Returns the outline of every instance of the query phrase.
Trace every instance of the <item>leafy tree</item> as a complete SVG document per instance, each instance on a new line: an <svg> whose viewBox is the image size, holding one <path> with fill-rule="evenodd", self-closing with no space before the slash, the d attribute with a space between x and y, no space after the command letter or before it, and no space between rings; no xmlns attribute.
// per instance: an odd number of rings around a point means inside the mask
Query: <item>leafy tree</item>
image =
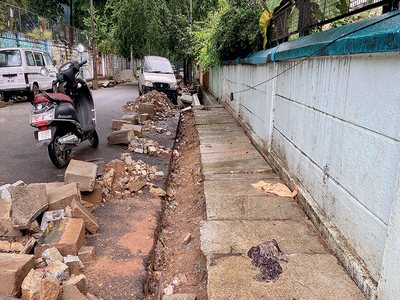
<svg viewBox="0 0 400 300"><path fill-rule="evenodd" d="M72 0L27 0L28 8L31 11L35 13L43 16L50 19L57 20L63 20L64 14L64 6L62 5L68 5L68 6L72 5Z"/></svg>

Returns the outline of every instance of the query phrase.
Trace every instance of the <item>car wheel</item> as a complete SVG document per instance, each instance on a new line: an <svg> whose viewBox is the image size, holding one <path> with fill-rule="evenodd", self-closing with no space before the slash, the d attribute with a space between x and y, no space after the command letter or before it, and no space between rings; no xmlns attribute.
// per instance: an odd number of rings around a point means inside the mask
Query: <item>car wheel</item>
<svg viewBox="0 0 400 300"><path fill-rule="evenodd" d="M6 102L7 102L12 99L12 95L10 94L3 94L3 101Z"/></svg>
<svg viewBox="0 0 400 300"><path fill-rule="evenodd" d="M40 88L38 86L35 82L32 87L32 91L30 92L28 97L31 103L34 103L34 99L37 94L39 93L38 89Z"/></svg>

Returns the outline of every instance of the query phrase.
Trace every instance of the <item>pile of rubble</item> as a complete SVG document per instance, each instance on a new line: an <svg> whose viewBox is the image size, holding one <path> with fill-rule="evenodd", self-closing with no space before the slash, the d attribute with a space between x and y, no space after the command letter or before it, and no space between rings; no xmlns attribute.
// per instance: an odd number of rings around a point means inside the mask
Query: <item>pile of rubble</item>
<svg viewBox="0 0 400 300"><path fill-rule="evenodd" d="M140 104L153 104L156 111L157 116L165 117L169 117L175 114L176 112L173 104L167 96L163 93L153 90L139 97L134 101L128 101L123 107L124 110L127 111L139 112L139 108Z"/></svg>
<svg viewBox="0 0 400 300"><path fill-rule="evenodd" d="M42 183L35 183L27 185L21 181L0 187L0 296L4 293L6 297L21 297L25 299L72 299L99 299L86 292L86 277L80 273L86 263L94 259L95 255L94 247L85 246L85 234L97 234L99 227L98 222L92 212L103 200L100 186L96 185L98 166L94 163L72 160L65 172L64 182Z"/></svg>
<svg viewBox="0 0 400 300"><path fill-rule="evenodd" d="M102 193L107 200L114 199L118 199L135 196L135 194L143 194L143 189L148 188L151 195L158 196L165 196L166 192L162 189L158 187L150 181L164 181L165 177L164 173L159 170L157 166L151 166L140 160L138 161L134 161L129 153L122 154L120 159L114 159L107 165L102 180L99 180L99 184L102 188Z"/></svg>
<svg viewBox="0 0 400 300"><path fill-rule="evenodd" d="M131 82L135 82L136 80L134 74L132 70L127 69L122 71L118 74L119 75L114 76L114 80L118 83Z"/></svg>

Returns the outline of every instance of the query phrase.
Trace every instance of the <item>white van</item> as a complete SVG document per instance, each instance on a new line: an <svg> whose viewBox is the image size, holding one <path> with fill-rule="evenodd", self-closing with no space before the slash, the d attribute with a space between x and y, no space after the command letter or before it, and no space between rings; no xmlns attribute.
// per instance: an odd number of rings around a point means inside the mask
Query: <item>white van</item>
<svg viewBox="0 0 400 300"><path fill-rule="evenodd" d="M56 78L55 60L53 63L50 56L46 51L38 49L20 48L5 48L0 50L0 92L2 93L4 102L9 101L14 96L27 96L29 100L33 100L34 94L38 93L33 91L36 89L51 90L52 88L52 83ZM46 67L49 71L49 76L44 76L40 75L40 68Z"/></svg>

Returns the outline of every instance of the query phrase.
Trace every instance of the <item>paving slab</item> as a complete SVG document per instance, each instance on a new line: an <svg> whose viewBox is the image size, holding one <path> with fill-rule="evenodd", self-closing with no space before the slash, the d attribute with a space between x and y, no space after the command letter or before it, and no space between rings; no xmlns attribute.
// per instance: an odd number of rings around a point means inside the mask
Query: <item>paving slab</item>
<svg viewBox="0 0 400 300"><path fill-rule="evenodd" d="M239 126L233 119L231 123L219 124L212 124L196 125L196 128L200 136L206 135L208 134L212 135L213 134L220 134L234 132L245 132L244 128L240 126Z"/></svg>
<svg viewBox="0 0 400 300"><path fill-rule="evenodd" d="M230 116L220 116L216 115L214 116L208 116L200 117L196 117L196 125L209 124L223 124L232 123L233 118Z"/></svg>
<svg viewBox="0 0 400 300"><path fill-rule="evenodd" d="M245 179L237 178L239 179L223 180L204 180L204 190L206 197L210 195L221 195L219 196L228 195L233 195L240 196L238 195L249 196L255 196L268 195L264 190L257 189L250 184L259 182L255 181L251 178L249 179ZM280 178L271 178L268 182L273 184L277 183L281 183Z"/></svg>
<svg viewBox="0 0 400 300"><path fill-rule="evenodd" d="M254 150L255 151L246 151L241 153L237 155L237 152L233 152L227 153L223 152L203 153L201 155L202 164L203 163L217 162L230 161L234 161L246 159L260 159L264 160L263 158L258 151Z"/></svg>
<svg viewBox="0 0 400 300"><path fill-rule="evenodd" d="M207 205L206 207L208 220L285 220L290 219L294 220L307 219L306 215L293 198L274 196L224 196L209 195L207 198Z"/></svg>
<svg viewBox="0 0 400 300"><path fill-rule="evenodd" d="M200 152L201 154L206 153L214 153L216 152L221 153L225 153L229 155L229 153L233 152L237 155L241 153L245 154L245 153L253 151L256 151L253 146L249 143L234 144L214 143L206 143L208 144L204 144L200 145Z"/></svg>
<svg viewBox="0 0 400 300"><path fill-rule="evenodd" d="M224 135L214 135L200 136L200 144L202 145L206 144L219 143L233 145L231 144L250 143L250 141L248 137L244 134L240 132L228 132Z"/></svg>
<svg viewBox="0 0 400 300"><path fill-rule="evenodd" d="M203 174L229 173L256 173L271 172L272 170L269 164L268 165L265 161L259 158L257 159L245 159L230 161L223 161L202 163Z"/></svg>
<svg viewBox="0 0 400 300"><path fill-rule="evenodd" d="M358 300L365 299L363 295L333 255L319 254L309 253L311 254L298 254L288 258L288 262L280 262L283 271L276 282L265 283L256 281L253 277L259 273L259 269L255 267L251 264L251 259L245 254L241 256L232 256L222 257L215 261L215 266L208 266L208 275L209 283L208 287L210 299L235 299L258 300L262 299L271 300L289 300L296 299L319 300L335 300L342 299L351 300L353 299Z"/></svg>
<svg viewBox="0 0 400 300"><path fill-rule="evenodd" d="M212 221L202 222L200 228L202 249L206 256L210 257L215 254L231 253L242 254L247 254L250 248L258 245L266 241L274 239L276 240L280 248L285 254L314 253L331 253L330 249L309 220L283 220L261 221L248 221L244 220L232 221Z"/></svg>

